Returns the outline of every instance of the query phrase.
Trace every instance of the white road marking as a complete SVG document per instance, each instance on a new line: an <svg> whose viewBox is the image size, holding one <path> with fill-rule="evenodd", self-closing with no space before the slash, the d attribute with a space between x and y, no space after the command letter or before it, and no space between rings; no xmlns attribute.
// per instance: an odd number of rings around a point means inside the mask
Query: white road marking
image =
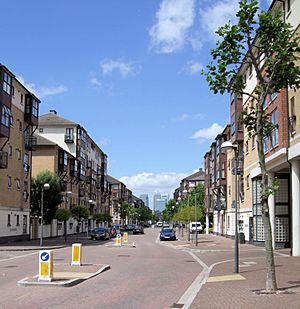
<svg viewBox="0 0 300 309"><path fill-rule="evenodd" d="M33 252L35 253L30 253L23 255L16 256L9 258L4 259L0 259L0 262L3 262L16 259L29 256L34 255L39 253L37 252Z"/></svg>

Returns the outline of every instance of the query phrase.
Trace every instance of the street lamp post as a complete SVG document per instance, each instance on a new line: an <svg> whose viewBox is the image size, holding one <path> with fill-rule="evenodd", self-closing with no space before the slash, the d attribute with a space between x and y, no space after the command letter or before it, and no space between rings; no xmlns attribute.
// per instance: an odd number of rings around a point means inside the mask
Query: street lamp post
<svg viewBox="0 0 300 309"><path fill-rule="evenodd" d="M41 189L41 227L40 242L40 246L43 246L43 219L44 215L43 217L44 209L44 190L48 190L50 187L51 186L47 183L43 184L43 185Z"/></svg>
<svg viewBox="0 0 300 309"><path fill-rule="evenodd" d="M195 217L195 243L197 247L198 245L198 236L197 221L197 206L196 191L196 187L195 183L191 183L190 182L189 187L194 189L195 191L195 215L194 213Z"/></svg>
<svg viewBox="0 0 300 309"><path fill-rule="evenodd" d="M238 145L233 144L229 141L222 142L221 149L225 151L231 150L234 150L235 158L234 156L235 168L235 228L234 257L234 273L239 273L239 253L238 232L238 171L237 173L238 165Z"/></svg>
<svg viewBox="0 0 300 309"><path fill-rule="evenodd" d="M188 210L189 208L189 193L187 189L184 189L183 192L184 195L187 194L188 200ZM190 241L190 231L189 226L190 220L188 220L188 227L187 231L188 241Z"/></svg>
<svg viewBox="0 0 300 309"><path fill-rule="evenodd" d="M87 239L89 236L89 219L87 219ZM91 198L89 201L88 200L90 207L93 202L93 200Z"/></svg>
<svg viewBox="0 0 300 309"><path fill-rule="evenodd" d="M178 201L179 207L180 209L181 207L181 201L182 199L179 195L178 199L179 203ZM179 232L180 234L180 229L182 229L182 221L180 221L179 228Z"/></svg>

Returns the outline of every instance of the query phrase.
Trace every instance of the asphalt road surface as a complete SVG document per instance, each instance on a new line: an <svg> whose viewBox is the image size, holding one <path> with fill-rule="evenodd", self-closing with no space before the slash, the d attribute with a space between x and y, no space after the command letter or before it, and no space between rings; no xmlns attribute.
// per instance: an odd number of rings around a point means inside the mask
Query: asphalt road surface
<svg viewBox="0 0 300 309"><path fill-rule="evenodd" d="M16 284L18 280L38 273L38 253L33 251L19 252L0 252L0 308L8 309L13 308L44 308L77 308L106 308L139 309L148 308L152 309L169 308L176 303L189 287L202 269L201 265L194 260L188 253L170 247L157 241L159 230L150 228L145 230L145 235L129 235L129 242L135 241L136 248L128 247L108 247L104 244L114 243L114 239L108 242L96 241L87 241L83 248L83 263L104 264L109 264L111 269L97 276L72 287L21 287ZM71 258L71 248L61 248L54 251L54 263L69 263Z"/></svg>

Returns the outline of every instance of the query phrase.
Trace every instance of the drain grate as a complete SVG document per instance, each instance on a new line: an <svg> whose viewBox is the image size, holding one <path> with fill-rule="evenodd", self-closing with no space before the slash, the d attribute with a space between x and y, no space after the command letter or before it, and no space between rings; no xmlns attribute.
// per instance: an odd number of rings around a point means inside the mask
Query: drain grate
<svg viewBox="0 0 300 309"><path fill-rule="evenodd" d="M130 255L122 254L124 255L118 255L118 257L130 257Z"/></svg>
<svg viewBox="0 0 300 309"><path fill-rule="evenodd" d="M10 265L8 266L4 266L0 268L16 268L19 266L15 265Z"/></svg>
<svg viewBox="0 0 300 309"><path fill-rule="evenodd" d="M195 263L195 261L193 260L184 260L184 262L191 263Z"/></svg>
<svg viewBox="0 0 300 309"><path fill-rule="evenodd" d="M183 308L184 304L175 303L171 306L172 309L175 308L173 309L178 308Z"/></svg>

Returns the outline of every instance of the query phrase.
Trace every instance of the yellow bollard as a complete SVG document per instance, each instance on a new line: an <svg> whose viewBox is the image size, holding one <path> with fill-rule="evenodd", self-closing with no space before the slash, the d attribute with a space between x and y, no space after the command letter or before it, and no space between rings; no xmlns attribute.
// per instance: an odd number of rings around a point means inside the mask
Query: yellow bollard
<svg viewBox="0 0 300 309"><path fill-rule="evenodd" d="M129 233L125 232L123 234L123 239L124 243L128 243L128 234Z"/></svg>
<svg viewBox="0 0 300 309"><path fill-rule="evenodd" d="M122 246L122 239L121 234L117 234L116 237L116 245L118 246Z"/></svg>
<svg viewBox="0 0 300 309"><path fill-rule="evenodd" d="M80 243L76 243L72 244L72 259L71 266L81 266L82 256L82 244Z"/></svg>
<svg viewBox="0 0 300 309"><path fill-rule="evenodd" d="M42 281L51 282L53 278L53 252L49 250L40 250L39 253L39 272L38 281Z"/></svg>

